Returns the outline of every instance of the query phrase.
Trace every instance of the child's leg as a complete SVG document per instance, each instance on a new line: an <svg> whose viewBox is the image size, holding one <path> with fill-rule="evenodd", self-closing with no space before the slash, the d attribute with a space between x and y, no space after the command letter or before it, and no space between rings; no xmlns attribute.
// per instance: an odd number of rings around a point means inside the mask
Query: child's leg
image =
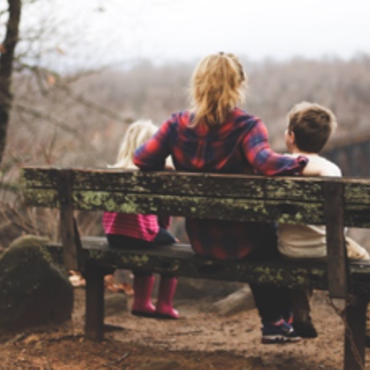
<svg viewBox="0 0 370 370"><path fill-rule="evenodd" d="M134 272L134 302L132 308L132 314L138 316L150 317L154 317L155 312L155 308L151 301L151 294L153 289L154 281L154 276L151 274L146 274Z"/></svg>
<svg viewBox="0 0 370 370"><path fill-rule="evenodd" d="M178 312L173 307L173 300L176 289L177 283L177 278L173 276L165 275L161 275L160 285L159 287L157 304L156 305L156 316L161 318L170 319L177 319L179 316Z"/></svg>
<svg viewBox="0 0 370 370"><path fill-rule="evenodd" d="M292 299L293 321L293 326L296 331L301 337L306 338L314 338L318 336L316 329L313 324L310 314L310 301L312 297L313 293L312 288L309 287L305 288L294 288L292 291Z"/></svg>
<svg viewBox="0 0 370 370"><path fill-rule="evenodd" d="M292 326L285 321L283 315L290 307L290 290L286 288L280 288L271 286L249 284L253 293L255 302L260 315L263 327L262 328L262 343L267 344L272 343L295 342L299 341L300 337L297 335Z"/></svg>
<svg viewBox="0 0 370 370"><path fill-rule="evenodd" d="M294 322L306 322L311 320L310 311L310 301L312 297L313 291L311 288L293 288L292 291L292 308L293 312Z"/></svg>

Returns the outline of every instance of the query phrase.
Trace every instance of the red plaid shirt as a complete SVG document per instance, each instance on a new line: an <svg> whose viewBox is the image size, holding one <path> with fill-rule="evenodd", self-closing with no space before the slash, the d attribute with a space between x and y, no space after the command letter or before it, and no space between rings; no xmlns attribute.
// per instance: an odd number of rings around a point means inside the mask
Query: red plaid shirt
<svg viewBox="0 0 370 370"><path fill-rule="evenodd" d="M302 170L308 161L305 157L294 158L278 154L272 151L269 145L267 130L265 126L259 118L252 116L236 107L229 115L224 124L210 128L202 126L191 127L193 115L186 111L173 114L171 118L163 123L158 132L135 152L134 163L143 170L162 170L167 156L171 155L176 169L180 171L195 172L209 172L229 174L248 173L254 173L266 175L301 174ZM246 256L254 247L258 246L259 234L263 228L257 228L254 223L191 219L187 219L186 228L193 248L197 254L223 259L237 259Z"/></svg>

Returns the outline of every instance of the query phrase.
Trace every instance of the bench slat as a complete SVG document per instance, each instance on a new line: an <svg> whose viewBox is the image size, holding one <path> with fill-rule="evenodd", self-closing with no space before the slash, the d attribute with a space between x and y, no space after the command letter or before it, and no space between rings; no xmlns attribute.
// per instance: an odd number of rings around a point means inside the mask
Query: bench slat
<svg viewBox="0 0 370 370"><path fill-rule="evenodd" d="M60 230L64 254L64 263L67 269L77 270L81 271L84 270L84 260L82 254L82 247L76 222L73 215L72 198L72 191L70 179L71 175L69 170L63 170L58 173L58 198L60 205Z"/></svg>
<svg viewBox="0 0 370 370"><path fill-rule="evenodd" d="M268 200L291 200L312 202L324 202L323 193L323 185L329 178L285 177L269 177L238 175L205 174L173 172L149 172L130 170L131 171L99 169L72 169L72 186L74 190L93 190L122 191L122 189L134 193L177 195L238 198L248 198ZM22 176L25 188L57 189L57 169L34 167L25 167L22 171ZM370 204L370 180L352 179L330 178L331 181L344 183L346 204Z"/></svg>
<svg viewBox="0 0 370 370"><path fill-rule="evenodd" d="M105 210L114 212L151 214L160 213L175 216L194 217L202 219L228 220L262 222L273 222L297 224L315 224L320 225L325 224L323 204L281 200L277 201L269 201L245 199L194 197L161 195L134 194L114 193L99 191L73 191L73 208L77 210ZM25 189L24 194L26 204L31 206L55 208L59 206L58 194L55 190L35 189ZM345 226L358 227L370 227L370 208L366 205L345 205Z"/></svg>
<svg viewBox="0 0 370 370"><path fill-rule="evenodd" d="M344 233L344 193L343 184L339 183L327 183L325 186L325 203L326 233L328 276L328 283L329 293L332 298L347 298L348 292L348 288L350 284L348 264Z"/></svg>
<svg viewBox="0 0 370 370"><path fill-rule="evenodd" d="M83 237L82 241L84 254L87 264L110 268L120 268L131 269L161 273L170 273L179 276L217 280L234 281L253 283L272 284L292 287L310 284L317 289L327 289L327 268L325 262L299 261L264 261L259 263L243 260L216 260L200 257L194 254L189 245L177 245L154 248L119 249L109 247L105 237ZM369 287L370 294L370 263L353 263L350 267L351 275L358 281ZM44 246L57 264L63 264L63 258L61 244L51 243Z"/></svg>
<svg viewBox="0 0 370 370"><path fill-rule="evenodd" d="M228 220L261 222L270 221L297 223L311 223L324 224L323 208L321 204L299 202L273 201L263 201L243 199L232 199L159 195L131 194L85 191L73 191L73 208L77 210L105 210L113 212L151 214L161 213L176 216L196 217L202 219ZM24 191L26 203L33 206L56 208L59 204L56 192L52 190L36 189Z"/></svg>

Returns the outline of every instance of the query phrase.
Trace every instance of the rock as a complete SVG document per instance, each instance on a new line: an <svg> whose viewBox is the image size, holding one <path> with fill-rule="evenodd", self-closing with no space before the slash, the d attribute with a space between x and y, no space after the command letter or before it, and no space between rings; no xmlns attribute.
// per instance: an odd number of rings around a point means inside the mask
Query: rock
<svg viewBox="0 0 370 370"><path fill-rule="evenodd" d="M116 294L111 294L106 296L104 299L104 316L106 317L113 316L120 313L129 311L128 310L127 303L127 298L125 294L119 293L114 293Z"/></svg>
<svg viewBox="0 0 370 370"><path fill-rule="evenodd" d="M255 306L253 295L249 286L247 285L242 288L231 294L225 298L213 304L212 305L209 310L210 312L214 312L222 316L230 316L237 313L254 308Z"/></svg>
<svg viewBox="0 0 370 370"><path fill-rule="evenodd" d="M179 277L178 282L177 291L176 289L175 299L197 299L208 298L219 299L235 291L245 285L237 282L228 282L212 280L204 279L198 279Z"/></svg>
<svg viewBox="0 0 370 370"><path fill-rule="evenodd" d="M64 272L52 264L49 254L40 248L46 239L31 235L17 238L0 257L0 329L14 330L51 323L62 322L71 318L73 306L73 288Z"/></svg>

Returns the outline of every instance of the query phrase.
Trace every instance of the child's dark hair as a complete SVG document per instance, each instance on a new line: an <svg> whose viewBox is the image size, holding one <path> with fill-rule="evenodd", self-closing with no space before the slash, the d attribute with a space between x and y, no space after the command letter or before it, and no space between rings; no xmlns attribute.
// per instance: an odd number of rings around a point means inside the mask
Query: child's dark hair
<svg viewBox="0 0 370 370"><path fill-rule="evenodd" d="M295 144L301 151L311 153L319 153L323 148L331 135L335 130L337 126L336 118L331 110L315 103L301 102L293 107L291 111L288 114L288 130L294 133L295 137Z"/></svg>

